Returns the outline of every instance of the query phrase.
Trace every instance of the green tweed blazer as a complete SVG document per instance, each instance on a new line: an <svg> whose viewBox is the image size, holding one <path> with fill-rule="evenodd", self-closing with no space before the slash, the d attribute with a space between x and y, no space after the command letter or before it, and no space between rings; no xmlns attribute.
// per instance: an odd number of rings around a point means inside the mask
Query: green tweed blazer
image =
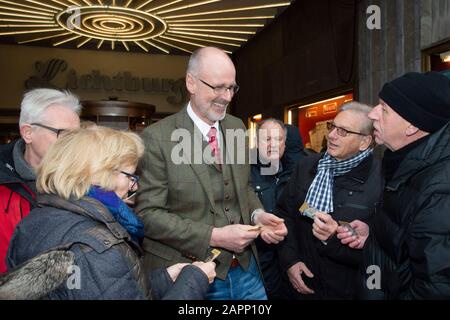
<svg viewBox="0 0 450 320"><path fill-rule="evenodd" d="M215 202L213 188L208 169L209 164L194 162L194 157L201 157L202 149L205 145L202 135L188 115L185 107L180 112L161 120L145 129L142 136L145 144L145 153L138 167L138 172L141 177L136 200L136 211L145 224L145 237L143 246L145 253L145 268L150 269L165 267L180 262L204 261L210 252L209 244L214 223ZM240 119L227 114L220 124L226 145L227 155L233 150L235 158L239 152L246 152L245 162L236 163L236 157L230 166L239 204L241 219L244 224L251 224L250 215L255 209L263 207L250 184L250 166L248 162L248 139L245 139L245 145L230 142L225 132L231 129L239 129L245 132L246 128ZM232 253L226 252L219 259L220 263L216 270L221 279L225 275L229 267L223 259L231 260ZM179 152L181 143L191 149L191 158L185 152L182 163L174 163L173 157L183 153ZM250 248L257 259L256 247L253 243ZM188 135L189 139L179 137L179 133Z"/></svg>

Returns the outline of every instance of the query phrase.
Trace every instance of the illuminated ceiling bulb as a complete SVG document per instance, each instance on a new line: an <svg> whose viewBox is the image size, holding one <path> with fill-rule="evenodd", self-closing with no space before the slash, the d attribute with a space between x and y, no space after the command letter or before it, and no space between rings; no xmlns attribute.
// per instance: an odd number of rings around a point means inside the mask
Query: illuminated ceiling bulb
<svg viewBox="0 0 450 320"><path fill-rule="evenodd" d="M146 43L166 53L167 54L169 54L169 51L151 42L147 40L142 40Z"/></svg>
<svg viewBox="0 0 450 320"><path fill-rule="evenodd" d="M103 44L104 40L100 40L100 41L97 46L97 49L100 49L101 45Z"/></svg>
<svg viewBox="0 0 450 320"><path fill-rule="evenodd" d="M238 17L218 18L195 19L172 20L170 23L176 23L195 22L218 21L225 21L246 20L259 20L272 19L276 17L272 15L273 16L252 16Z"/></svg>
<svg viewBox="0 0 450 320"><path fill-rule="evenodd" d="M161 38L177 42L185 43L186 44L201 47L205 47L205 45L193 42L183 40L174 38L172 37L164 36L160 36L160 38Z"/></svg>
<svg viewBox="0 0 450 320"><path fill-rule="evenodd" d="M134 41L134 43L138 45L140 47L145 51L148 52L149 50L147 48L137 41Z"/></svg>
<svg viewBox="0 0 450 320"><path fill-rule="evenodd" d="M77 48L79 48L83 46L85 44L91 40L92 40L92 38L88 38L86 39L77 45Z"/></svg>
<svg viewBox="0 0 450 320"><path fill-rule="evenodd" d="M17 28L28 27L26 28L33 27L53 27L58 25L52 24L38 24L40 25L32 24L12 24L8 24L6 25L0 25L1 28Z"/></svg>
<svg viewBox="0 0 450 320"><path fill-rule="evenodd" d="M136 8L136 10L139 10L154 0L149 0L147 1Z"/></svg>
<svg viewBox="0 0 450 320"><path fill-rule="evenodd" d="M12 16L21 17L31 18L38 19L47 20L45 21L51 22L52 20L47 17L43 17L30 15L22 14L10 13L0 12L0 15Z"/></svg>
<svg viewBox="0 0 450 320"><path fill-rule="evenodd" d="M126 49L127 51L131 51L130 50L128 46L125 41L121 41L123 45Z"/></svg>
<svg viewBox="0 0 450 320"><path fill-rule="evenodd" d="M180 34L192 35L196 36L200 36L208 38L222 39L229 40L233 40L238 41L245 42L248 40L244 38L231 37L207 34L202 34L193 32L181 31L171 31L171 33Z"/></svg>
<svg viewBox="0 0 450 320"><path fill-rule="evenodd" d="M42 8L38 8L34 6L27 5L13 2L5 0L0 0L0 3L10 4L10 5L22 7L31 9L35 10L39 10L47 12L53 13L57 12L55 10L51 10ZM14 9L9 9L12 10ZM16 10L15 8L14 10Z"/></svg>
<svg viewBox="0 0 450 320"><path fill-rule="evenodd" d="M238 44L227 42L215 40L207 39L203 39L199 37L187 36L188 35L172 34L169 29L169 31L167 33L180 38L184 38L189 39L203 41L210 43L224 44L225 45L239 47L241 46Z"/></svg>
<svg viewBox="0 0 450 320"><path fill-rule="evenodd" d="M63 40L53 44L53 46L57 46L70 41L75 40L81 37L77 35L78 36L71 37L67 39Z"/></svg>
<svg viewBox="0 0 450 320"><path fill-rule="evenodd" d="M180 50L190 53L192 53L192 51L186 49L175 45L173 44L168 43L162 40L158 39L154 38L156 39L153 39L153 40L161 43L166 45L170 47L173 47Z"/></svg>
<svg viewBox="0 0 450 320"><path fill-rule="evenodd" d="M53 14L44 12L36 12L36 10L32 10L34 11L24 9L8 7L6 6L0 6L0 9L2 9L14 11L18 12L31 13L36 15L40 15L48 17L47 19L51 19L53 16Z"/></svg>
<svg viewBox="0 0 450 320"><path fill-rule="evenodd" d="M81 4L76 1L72 0L68 0L69 2L76 5L77 6L81 7L83 5Z"/></svg>
<svg viewBox="0 0 450 320"><path fill-rule="evenodd" d="M248 27L253 28L264 27L264 24L168 24L170 28L171 27Z"/></svg>
<svg viewBox="0 0 450 320"><path fill-rule="evenodd" d="M248 34L252 35L256 33L257 32L252 31L248 31L232 30L225 30L211 29L207 29L189 28L181 28L173 27L175 28L171 28L171 30L177 30L194 31L203 32L210 33L208 32L219 33L224 33L243 34Z"/></svg>
<svg viewBox="0 0 450 320"><path fill-rule="evenodd" d="M170 2L166 4L164 4L160 6L152 8L147 10L146 12L152 12L162 8L165 7L172 5L179 2L184 1L182 0L176 0L171 2Z"/></svg>
<svg viewBox="0 0 450 320"><path fill-rule="evenodd" d="M58 27L58 29L53 28L55 29L44 29L32 30L20 31L4 32L0 32L0 35L9 35L22 34L33 33L48 32L61 31Z"/></svg>
<svg viewBox="0 0 450 320"><path fill-rule="evenodd" d="M66 7L67 7L71 6L67 4L58 0L51 0L54 2Z"/></svg>
<svg viewBox="0 0 450 320"><path fill-rule="evenodd" d="M23 44L38 41L48 39L59 37L67 35L72 34L71 32L65 32L60 34L47 36L43 37L35 38L23 41L19 41L18 44Z"/></svg>
<svg viewBox="0 0 450 320"><path fill-rule="evenodd" d="M291 3L289 2L283 2L285 3L267 4L268 5L253 6L237 8L220 10L202 12L187 14L178 15L174 16L170 16L162 17L165 19L169 19L182 17L186 17L197 16L214 14L231 12L235 12L253 10L271 8L279 7L283 6L287 6Z"/></svg>
<svg viewBox="0 0 450 320"><path fill-rule="evenodd" d="M220 0L208 0L206 1L205 1L189 5L186 5L169 9L162 11L157 12L158 15L165 13L182 10L191 8L195 7L212 3L222 1Z"/></svg>
<svg viewBox="0 0 450 320"><path fill-rule="evenodd" d="M33 3L46 7L54 9L58 11L62 10L62 8L47 4L48 3L42 3L38 1L32 0L25 0L28 2Z"/></svg>

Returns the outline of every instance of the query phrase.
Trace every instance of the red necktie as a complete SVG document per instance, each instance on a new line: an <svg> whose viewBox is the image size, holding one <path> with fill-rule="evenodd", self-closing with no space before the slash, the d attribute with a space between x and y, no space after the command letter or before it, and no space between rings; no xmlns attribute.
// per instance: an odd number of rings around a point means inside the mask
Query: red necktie
<svg viewBox="0 0 450 320"><path fill-rule="evenodd" d="M220 164L221 163L220 159L221 159L220 155L220 151L216 134L217 134L217 130L215 127L211 127L207 135L209 139L209 141L208 142L212 150L212 155L216 158L217 164Z"/></svg>

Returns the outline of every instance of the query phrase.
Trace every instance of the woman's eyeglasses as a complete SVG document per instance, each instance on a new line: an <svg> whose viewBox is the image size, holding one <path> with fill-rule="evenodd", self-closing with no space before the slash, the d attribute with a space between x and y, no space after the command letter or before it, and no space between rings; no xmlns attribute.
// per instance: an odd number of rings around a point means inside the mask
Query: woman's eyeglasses
<svg viewBox="0 0 450 320"><path fill-rule="evenodd" d="M134 174L129 173L124 171L120 171L120 173L124 174L132 183L131 187L129 189L126 199L128 199L134 196L137 190L138 189L134 187L136 187L139 180L139 176Z"/></svg>

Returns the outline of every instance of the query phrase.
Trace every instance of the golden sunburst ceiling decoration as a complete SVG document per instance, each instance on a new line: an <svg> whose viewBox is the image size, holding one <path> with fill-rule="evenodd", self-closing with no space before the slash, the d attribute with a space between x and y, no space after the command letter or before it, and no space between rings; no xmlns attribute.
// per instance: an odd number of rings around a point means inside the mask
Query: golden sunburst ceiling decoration
<svg viewBox="0 0 450 320"><path fill-rule="evenodd" d="M169 54L183 52L190 53L197 48L211 45L222 47L226 52L230 53L242 45L269 21L275 17L279 9L287 7L293 1L279 0L128 0L25 0L16 1L0 0L0 35L19 44L26 44L30 43L77 48L87 47L101 49L142 50L146 52L164 53Z"/></svg>

